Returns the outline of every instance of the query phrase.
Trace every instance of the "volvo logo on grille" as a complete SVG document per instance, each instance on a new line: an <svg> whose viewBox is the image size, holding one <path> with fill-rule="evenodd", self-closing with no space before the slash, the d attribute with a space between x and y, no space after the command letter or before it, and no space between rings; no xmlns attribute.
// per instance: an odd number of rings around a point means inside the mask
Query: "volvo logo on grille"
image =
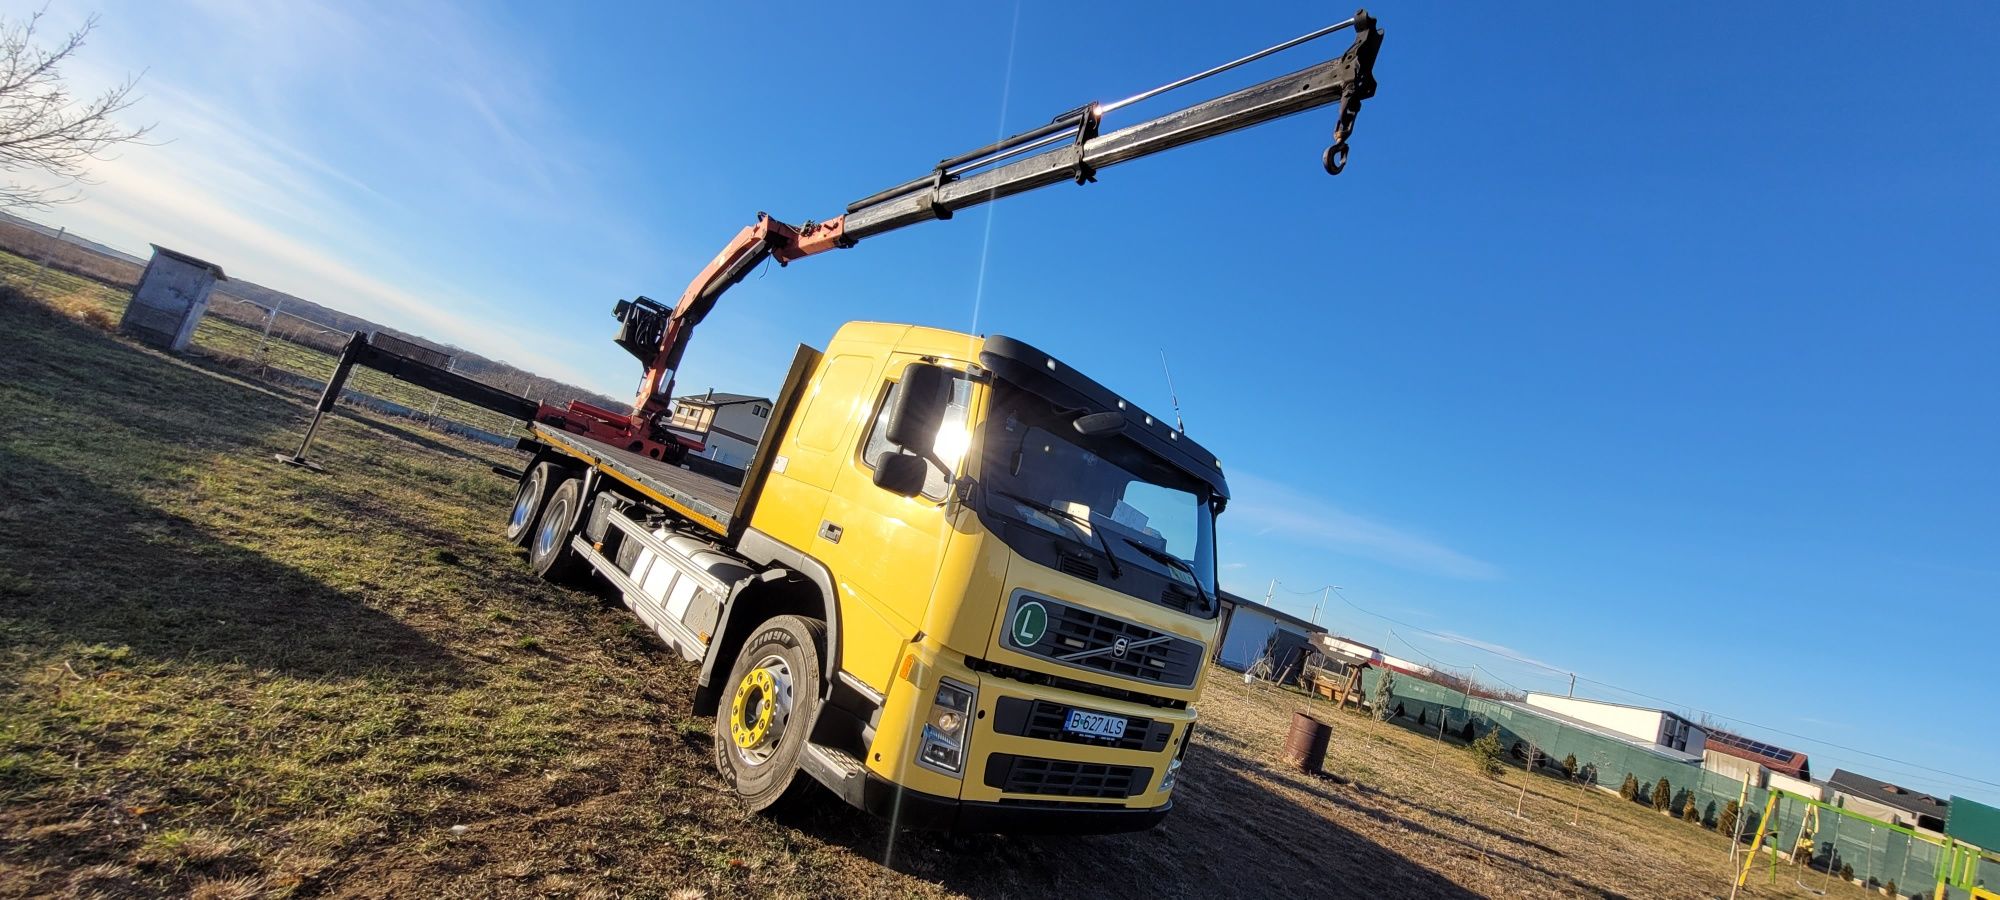
<svg viewBox="0 0 2000 900"><path fill-rule="evenodd" d="M1126 656L1129 648L1129 640L1124 637L1120 637L1115 640L1111 646L1111 653L1113 657L1121 659Z"/></svg>

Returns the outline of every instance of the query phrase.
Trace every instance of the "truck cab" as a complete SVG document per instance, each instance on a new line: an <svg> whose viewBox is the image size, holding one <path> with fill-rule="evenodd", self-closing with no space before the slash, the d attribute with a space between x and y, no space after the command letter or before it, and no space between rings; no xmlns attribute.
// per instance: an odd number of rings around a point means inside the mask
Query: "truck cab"
<svg viewBox="0 0 2000 900"><path fill-rule="evenodd" d="M1217 632L1213 519L1228 495L1218 464L1194 442L1065 364L1021 342L901 325L855 323L840 330L825 352L794 425L783 433L749 529L808 554L830 571L840 605L835 662L856 690L880 701L864 756L869 783L904 789L904 803L1006 818L1015 810L1059 808L1147 825L1168 809L1179 752L1192 725L1207 651Z"/></svg>

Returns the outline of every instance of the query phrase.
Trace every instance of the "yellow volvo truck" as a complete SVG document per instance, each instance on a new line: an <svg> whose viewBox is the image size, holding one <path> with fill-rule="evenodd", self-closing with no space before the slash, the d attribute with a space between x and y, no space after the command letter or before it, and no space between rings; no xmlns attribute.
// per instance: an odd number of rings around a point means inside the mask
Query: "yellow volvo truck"
<svg viewBox="0 0 2000 900"><path fill-rule="evenodd" d="M671 306L642 297L617 304L618 343L646 367L629 414L577 402L558 407L511 396L355 335L318 405L330 411L353 364L369 366L529 422L529 452L505 529L540 574L553 580L603 578L664 642L699 667L696 706L715 715L715 762L723 778L756 810L771 806L807 774L850 802L908 825L987 831L1115 831L1147 828L1167 814L1218 622L1214 521L1229 497L1218 461L1207 449L1066 363L1021 341L894 324L850 323L821 350L800 347L769 414L766 430L738 484L701 475L684 460L702 442L673 427L672 384L691 333L729 287L769 259L787 263L1010 195L1066 181L1087 184L1103 168L1336 102L1340 112L1322 166L1338 175L1361 101L1375 94L1372 68L1382 33L1366 13L1118 102L1086 104L1028 132L943 160L927 175L852 203L840 217L792 226L761 215L720 252ZM1355 41L1335 58L1114 131L1102 127L1114 112L1345 28ZM304 465L318 416L290 461Z"/></svg>
<svg viewBox="0 0 2000 900"><path fill-rule="evenodd" d="M741 488L541 423L534 427L541 449L522 481L511 516L536 571L560 580L591 570L614 583L628 606L686 659L701 664L696 704L714 710L716 766L753 808L774 803L804 771L854 804L906 824L982 831L1145 829L1166 815L1217 620L1214 520L1228 494L1217 460L1193 440L1064 363L1022 342L904 325L850 323L822 351L801 348Z"/></svg>

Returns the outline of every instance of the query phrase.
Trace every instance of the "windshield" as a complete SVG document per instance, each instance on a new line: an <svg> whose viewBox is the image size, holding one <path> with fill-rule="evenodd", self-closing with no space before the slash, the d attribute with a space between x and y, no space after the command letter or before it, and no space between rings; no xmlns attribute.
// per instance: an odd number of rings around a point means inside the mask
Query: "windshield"
<svg viewBox="0 0 2000 900"><path fill-rule="evenodd" d="M1034 395L1001 386L984 441L981 477L987 487L985 509L1029 528L1002 530L1010 545L1032 559L1080 576L1097 567L1095 580L1131 595L1205 615L1212 614L1215 591L1212 514L1206 486L1128 439L1114 435L1092 438L1078 434L1069 423L1075 416L1059 414ZM1090 568L1063 565L1063 557L1083 555L1100 560ZM1031 551L1053 545L1055 559L1050 559Z"/></svg>

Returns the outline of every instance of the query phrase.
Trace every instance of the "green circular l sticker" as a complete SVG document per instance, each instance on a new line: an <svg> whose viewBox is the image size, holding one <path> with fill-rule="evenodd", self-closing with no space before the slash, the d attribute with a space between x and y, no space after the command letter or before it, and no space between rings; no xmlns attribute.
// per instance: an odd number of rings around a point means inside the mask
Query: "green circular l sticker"
<svg viewBox="0 0 2000 900"><path fill-rule="evenodd" d="M1011 623L1011 633L1015 644L1022 647L1030 647L1038 643L1046 632L1048 625L1048 614L1046 609L1040 602L1028 601L1017 608Z"/></svg>

